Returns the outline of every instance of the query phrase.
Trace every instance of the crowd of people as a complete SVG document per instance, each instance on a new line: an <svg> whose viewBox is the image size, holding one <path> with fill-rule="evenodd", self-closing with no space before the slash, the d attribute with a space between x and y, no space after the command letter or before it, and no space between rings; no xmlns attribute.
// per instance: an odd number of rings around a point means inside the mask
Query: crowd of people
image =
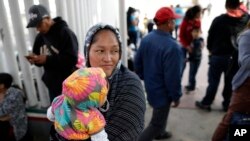
<svg viewBox="0 0 250 141"><path fill-rule="evenodd" d="M145 36L141 37L138 28L139 19L136 15L137 9L130 7L127 12L128 42L134 45L133 49L134 53L131 64L130 69L123 65L121 61L122 53L122 40L118 29L111 25L103 23L95 24L87 31L84 44L85 67L78 68L78 42L75 34L61 17L52 18L44 5L34 5L30 7L29 12L30 17L27 28L35 28L39 32L36 37L31 54L25 57L32 64L45 69L42 79L49 91L51 105L47 111L47 117L52 123L49 137L51 141L83 140L102 141L151 141L171 138L171 132L166 130L171 107L177 107L183 94L181 82L186 63L190 65L188 84L184 87L187 93L196 89L196 77L202 58L202 50L206 47L209 52L208 86L204 98L200 101L195 102L196 107L205 111L211 111L211 105L215 98L221 74L224 73L225 82L224 86L222 107L226 114L212 136L212 141L221 141L226 139L230 121L235 113L249 113L248 107L250 103L248 92L250 86L249 54L248 43L250 36L250 28L249 15L246 10L242 9L242 3L238 0L226 0L225 7L227 12L215 18L209 28L207 40L202 37L202 22L201 18L204 10L200 5L195 5L187 9L184 14L180 9L180 5L177 5L175 10L170 7L162 7L156 11L153 21L156 29L151 29ZM0 140L15 141L30 140L28 133L28 122L25 110L25 94L20 88L13 84L13 79L10 73L0 73ZM150 123L145 128L146 99L153 109ZM142 80L145 85L145 95ZM173 31L177 34L172 35Z"/></svg>

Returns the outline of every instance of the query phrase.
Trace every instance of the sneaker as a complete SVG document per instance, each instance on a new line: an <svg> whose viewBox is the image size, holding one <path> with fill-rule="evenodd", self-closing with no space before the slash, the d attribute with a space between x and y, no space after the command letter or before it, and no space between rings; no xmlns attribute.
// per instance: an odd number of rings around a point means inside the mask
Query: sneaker
<svg viewBox="0 0 250 141"><path fill-rule="evenodd" d="M168 139L172 137L172 133L165 131L165 132L159 135L154 138L156 140Z"/></svg>
<svg viewBox="0 0 250 141"><path fill-rule="evenodd" d="M195 88L187 85L186 87L185 85L185 90L188 91L194 91L195 89Z"/></svg>
<svg viewBox="0 0 250 141"><path fill-rule="evenodd" d="M198 101L195 102L196 107L197 107L203 110L210 111L211 111L211 109L210 105L205 105Z"/></svg>

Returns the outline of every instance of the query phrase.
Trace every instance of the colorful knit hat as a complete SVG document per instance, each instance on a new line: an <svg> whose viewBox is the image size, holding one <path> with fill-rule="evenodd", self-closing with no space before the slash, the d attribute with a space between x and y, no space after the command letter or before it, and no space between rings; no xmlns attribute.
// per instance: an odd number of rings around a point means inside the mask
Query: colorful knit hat
<svg viewBox="0 0 250 141"><path fill-rule="evenodd" d="M62 92L63 94L55 98L52 103L52 111L55 116L55 129L60 135L69 140L81 140L88 139L91 134L95 134L103 129L106 123L104 118L97 108L101 106L105 103L108 90L107 85L106 76L101 68L81 68L76 71L67 78L63 83L63 88Z"/></svg>

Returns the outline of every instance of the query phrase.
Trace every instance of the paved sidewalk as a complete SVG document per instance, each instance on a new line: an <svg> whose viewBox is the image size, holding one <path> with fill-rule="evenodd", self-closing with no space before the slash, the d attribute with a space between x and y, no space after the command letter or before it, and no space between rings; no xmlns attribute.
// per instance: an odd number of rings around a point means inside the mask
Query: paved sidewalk
<svg viewBox="0 0 250 141"><path fill-rule="evenodd" d="M203 51L203 59L197 75L197 89L194 91L187 94L184 91L181 100L181 104L176 108L172 108L170 112L169 117L167 128L167 131L171 131L174 136L170 139L161 141L210 141L213 133L218 124L221 120L225 112L222 111L222 105L221 107L222 97L221 95L223 83L222 79L217 92L216 98L214 102L211 106L212 110L211 112L207 112L196 108L194 104L196 100L201 100L205 94L207 83L208 59L207 55L208 55L206 48ZM148 105L145 118L145 126L147 126L151 117L152 112L152 108ZM184 88L187 83L187 78L189 69L189 65L187 64L184 74L182 83Z"/></svg>
<svg viewBox="0 0 250 141"><path fill-rule="evenodd" d="M172 132L173 136L171 139L165 140L161 140L164 141L210 141L215 128L220 120L221 120L223 113L222 111L218 111L206 112L195 109L176 108L171 110L168 123L167 130ZM146 122L145 124L147 125L150 119L152 111L152 108L148 107L147 109L146 120L145 118Z"/></svg>

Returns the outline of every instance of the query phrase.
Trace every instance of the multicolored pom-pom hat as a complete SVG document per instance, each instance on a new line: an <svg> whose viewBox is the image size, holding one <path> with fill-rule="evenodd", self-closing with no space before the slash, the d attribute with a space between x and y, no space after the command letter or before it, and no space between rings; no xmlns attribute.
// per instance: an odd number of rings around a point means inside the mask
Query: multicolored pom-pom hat
<svg viewBox="0 0 250 141"><path fill-rule="evenodd" d="M62 94L54 99L52 103L52 111L55 116L55 128L58 133L65 138L71 140L83 140L89 138L91 134L95 134L103 129L106 123L104 118L100 112L99 113L98 107L102 106L105 102L108 91L108 85L106 80L106 76L101 68L82 68L77 70L66 79L63 83L63 87Z"/></svg>

